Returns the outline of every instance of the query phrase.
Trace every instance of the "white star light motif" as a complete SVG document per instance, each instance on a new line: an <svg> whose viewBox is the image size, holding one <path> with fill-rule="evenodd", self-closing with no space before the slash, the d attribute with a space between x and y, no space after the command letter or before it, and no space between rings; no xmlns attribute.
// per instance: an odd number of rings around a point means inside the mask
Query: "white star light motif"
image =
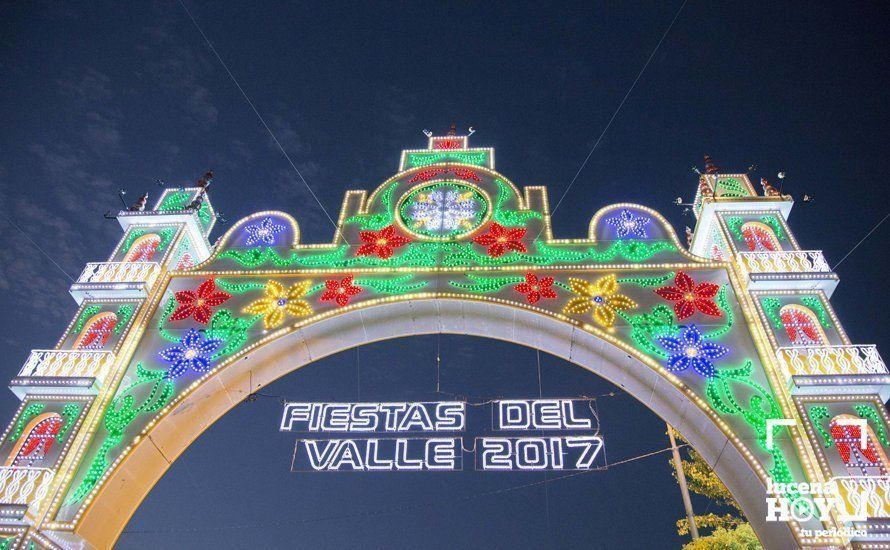
<svg viewBox="0 0 890 550"><path fill-rule="evenodd" d="M478 201L474 200L472 192L462 192L452 189L443 189L418 194L417 199L410 206L410 215L415 228L422 228L429 232L442 234L464 229L470 229L478 215L479 207Z"/></svg>
<svg viewBox="0 0 890 550"><path fill-rule="evenodd" d="M245 242L246 246L251 246L262 243L270 246L275 244L277 234L282 233L285 229L284 225L274 224L271 218L265 218L259 224L245 226L245 232L249 235Z"/></svg>
<svg viewBox="0 0 890 550"><path fill-rule="evenodd" d="M614 227L618 238L624 238L629 236L640 238L647 238L645 227L651 222L651 218L643 216L636 216L627 209L623 209L618 216L606 219L605 222Z"/></svg>

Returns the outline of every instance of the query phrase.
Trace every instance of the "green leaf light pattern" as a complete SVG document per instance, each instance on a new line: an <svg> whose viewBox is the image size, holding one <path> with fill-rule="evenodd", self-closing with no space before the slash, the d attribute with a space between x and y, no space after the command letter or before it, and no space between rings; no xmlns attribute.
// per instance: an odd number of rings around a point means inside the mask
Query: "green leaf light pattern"
<svg viewBox="0 0 890 550"><path fill-rule="evenodd" d="M806 296L801 298L801 303L811 310L817 315L822 326L826 328L831 328L832 324L830 320L827 312L821 300L814 296Z"/></svg>
<svg viewBox="0 0 890 550"><path fill-rule="evenodd" d="M344 220L344 224L359 223L362 230L378 230L393 223L393 212L394 210L392 200L393 193L399 182L393 182L381 195L381 201L383 208L381 212L373 214L361 214L350 217Z"/></svg>
<svg viewBox="0 0 890 550"><path fill-rule="evenodd" d="M495 181L498 187L498 196L495 205L493 214L494 220L504 226L512 227L525 225L529 219L542 219L541 213L530 210L511 210L504 208L504 205L512 194L512 191L506 183L499 179Z"/></svg>
<svg viewBox="0 0 890 550"><path fill-rule="evenodd" d="M878 438L884 446L890 446L890 441L887 436L884 425L875 408L871 405L863 404L854 405L853 408L861 418L867 419L872 424Z"/></svg>
<svg viewBox="0 0 890 550"><path fill-rule="evenodd" d="M808 410L808 415L811 422L823 438L825 447L829 449L832 445L832 439L829 433L825 428L822 421L829 418L828 406L818 405L815 406L811 406Z"/></svg>
<svg viewBox="0 0 890 550"><path fill-rule="evenodd" d="M110 464L108 453L123 441L124 434L127 428L139 415L157 412L171 399L175 391L174 381L165 378L166 370L154 370L144 369L140 363L137 367L137 380L120 392L110 404L103 417L103 426L107 434L103 440L85 475L68 499L67 503L76 503L82 501L90 492L105 472Z"/></svg>

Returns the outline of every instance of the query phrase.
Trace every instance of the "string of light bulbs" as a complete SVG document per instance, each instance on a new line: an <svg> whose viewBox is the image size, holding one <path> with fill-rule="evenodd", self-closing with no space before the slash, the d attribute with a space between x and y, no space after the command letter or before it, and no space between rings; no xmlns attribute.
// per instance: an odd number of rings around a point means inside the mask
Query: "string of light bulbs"
<svg viewBox="0 0 890 550"><path fill-rule="evenodd" d="M324 516L313 518L289 518L277 521L242 524L230 524L213 527L201 527L158 529L127 529L122 532L126 534L152 534L189 533L223 531L265 528L286 525L318 523L328 521L333 521L373 517L434 507L445 504L452 505L457 503L511 492L544 484L544 479L523 484L467 495L445 503L440 500L349 514L343 514ZM658 455L672 451L671 447L661 449L627 458L603 467L575 472L547 480L547 483L573 478ZM678 448L690 447L690 444L679 444Z"/></svg>

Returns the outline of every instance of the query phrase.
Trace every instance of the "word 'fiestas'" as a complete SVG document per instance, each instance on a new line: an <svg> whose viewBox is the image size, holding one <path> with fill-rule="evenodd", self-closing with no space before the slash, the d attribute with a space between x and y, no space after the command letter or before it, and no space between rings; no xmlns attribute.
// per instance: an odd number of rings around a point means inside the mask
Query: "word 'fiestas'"
<svg viewBox="0 0 890 550"><path fill-rule="evenodd" d="M285 404L280 431L332 432L358 432L463 431L466 424L466 403L457 401L443 402L395 402L373 403L324 403L290 402Z"/></svg>

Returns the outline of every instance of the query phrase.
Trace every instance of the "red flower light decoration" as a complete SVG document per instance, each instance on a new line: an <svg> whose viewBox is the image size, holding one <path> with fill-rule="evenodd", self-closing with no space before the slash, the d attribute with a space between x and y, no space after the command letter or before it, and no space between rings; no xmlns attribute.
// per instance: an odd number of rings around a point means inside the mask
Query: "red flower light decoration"
<svg viewBox="0 0 890 550"><path fill-rule="evenodd" d="M500 257L508 251L523 252L527 251L525 246L521 239L525 236L526 228L507 228L497 223L492 223L487 234L477 236L473 241L477 244L488 247L487 253L492 257Z"/></svg>
<svg viewBox="0 0 890 550"><path fill-rule="evenodd" d="M713 283L703 282L696 285L693 279L683 271L678 271L675 277L673 287L662 287L655 290L657 294L666 300L676 302L674 309L679 321L691 316L697 310L704 314L717 317L723 316L721 311L713 299L719 290L719 286Z"/></svg>
<svg viewBox="0 0 890 550"><path fill-rule="evenodd" d="M432 179L441 174L444 174L448 172L448 170L444 168L433 168L431 169L423 170L419 172L413 177L408 181L412 183L419 181L428 181Z"/></svg>
<svg viewBox="0 0 890 550"><path fill-rule="evenodd" d="M359 236L363 243L356 252L357 255L376 255L383 260L391 257L393 253L393 249L400 247L410 242L409 239L397 233L392 225L388 225L379 231L362 231Z"/></svg>
<svg viewBox="0 0 890 550"><path fill-rule="evenodd" d="M205 324L209 322L212 312L212 308L222 304L231 298L231 294L217 289L213 278L209 278L200 284L196 290L188 290L177 292L174 296L179 305L169 318L170 322L193 317L198 323Z"/></svg>
<svg viewBox="0 0 890 550"><path fill-rule="evenodd" d="M481 181L477 174L473 171L469 169L463 168L454 168L450 171L456 176L466 180Z"/></svg>
<svg viewBox="0 0 890 550"><path fill-rule="evenodd" d="M557 298L556 292L551 288L554 281L553 277L543 277L539 278L530 272L525 275L525 282L517 284L513 288L517 291L526 295L527 301L531 304L537 303L542 298L549 298L553 299Z"/></svg>
<svg viewBox="0 0 890 550"><path fill-rule="evenodd" d="M325 283L325 290L320 297L320 301L335 301L339 307L343 307L347 305L351 297L360 293L363 289L353 284L354 277L352 275L344 277L342 280L327 280Z"/></svg>

